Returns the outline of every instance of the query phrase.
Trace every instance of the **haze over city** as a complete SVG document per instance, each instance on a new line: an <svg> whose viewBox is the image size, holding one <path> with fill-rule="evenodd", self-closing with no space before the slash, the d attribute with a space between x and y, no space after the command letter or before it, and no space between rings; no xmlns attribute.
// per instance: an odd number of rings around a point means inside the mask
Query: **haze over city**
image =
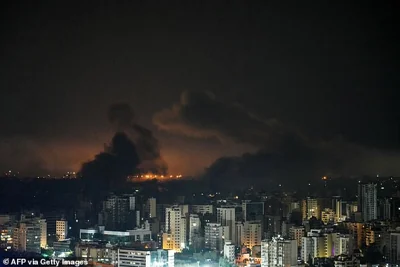
<svg viewBox="0 0 400 267"><path fill-rule="evenodd" d="M304 164L308 171L317 166L319 175L399 174L399 112L396 106L398 86L395 32L387 6L375 9L367 5L329 5L325 3L296 5L284 7L271 3L237 3L230 5L218 3L171 5L167 3L151 4L143 1L132 3L109 3L107 7L82 3L77 9L73 3L62 5L56 2L4 4L2 36L3 60L1 110L2 140L0 145L2 170L14 169L26 175L61 175L68 171L79 171L82 163L92 159L110 141L115 130L107 118L110 106L117 103L130 104L138 125L148 128L158 140L161 154L171 172L198 176L219 157L236 156L261 150L286 153L303 153L304 148L311 154ZM314 162L321 152L330 163ZM297 140L280 140L282 131ZM329 167L338 157L345 162ZM281 164L292 164L286 158ZM277 142L283 143L271 148Z"/></svg>

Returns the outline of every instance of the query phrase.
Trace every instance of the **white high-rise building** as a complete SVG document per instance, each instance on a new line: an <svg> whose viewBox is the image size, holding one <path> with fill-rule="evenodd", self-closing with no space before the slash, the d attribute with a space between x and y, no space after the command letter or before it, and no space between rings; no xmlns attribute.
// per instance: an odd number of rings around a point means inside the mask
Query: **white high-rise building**
<svg viewBox="0 0 400 267"><path fill-rule="evenodd" d="M261 223L260 221L247 221L245 222L244 222L241 228L240 238L241 240L241 244L239 245L243 245L248 248L252 249L254 246L261 245L262 234Z"/></svg>
<svg viewBox="0 0 400 267"><path fill-rule="evenodd" d="M199 245L198 243L200 239L201 222L199 216L196 214L190 214L189 219L189 245L199 247L200 243Z"/></svg>
<svg viewBox="0 0 400 267"><path fill-rule="evenodd" d="M166 212L165 231L166 231L163 235L163 249L170 249L179 252L186 247L186 218L182 214L182 209L178 206L174 206L170 208L166 208Z"/></svg>
<svg viewBox="0 0 400 267"><path fill-rule="evenodd" d="M217 223L219 223L223 226L228 226L229 228L229 236L224 237L226 240L230 240L233 244L236 244L236 230L235 232L236 225L235 212L235 208L233 207L220 207L222 208L217 208Z"/></svg>
<svg viewBox="0 0 400 267"><path fill-rule="evenodd" d="M366 222L370 221L378 219L377 218L377 191L376 184L372 183L360 183L358 186L358 211L361 211L363 220Z"/></svg>
<svg viewBox="0 0 400 267"><path fill-rule="evenodd" d="M224 247L224 257L226 260L228 262L232 264L235 262L235 245L230 242L231 241L226 241Z"/></svg>
<svg viewBox="0 0 400 267"><path fill-rule="evenodd" d="M278 238L274 238L270 241L264 240L261 244L261 267L286 267L297 266L297 259L298 249L296 240L285 240L279 237Z"/></svg>
<svg viewBox="0 0 400 267"><path fill-rule="evenodd" d="M325 237L322 235L320 230L313 230L309 232L307 237L303 237L301 253L301 259L307 262L309 258L313 259L319 257L325 257L326 252L325 245Z"/></svg>
<svg viewBox="0 0 400 267"><path fill-rule="evenodd" d="M227 226L221 226L221 224L217 223L207 223L205 227L205 248L212 250L222 251L224 246L224 244L225 236L229 235L229 227Z"/></svg>
<svg viewBox="0 0 400 267"><path fill-rule="evenodd" d="M56 223L56 234L58 241L60 241L65 240L68 234L68 222L65 220L57 220Z"/></svg>
<svg viewBox="0 0 400 267"><path fill-rule="evenodd" d="M146 250L124 249L118 249L117 254L117 267L150 267L157 266L170 267L174 267L174 251L170 250L166 251L167 250L158 250L150 251Z"/></svg>
<svg viewBox="0 0 400 267"><path fill-rule="evenodd" d="M337 237L335 245L335 256L342 255L352 255L353 251L354 244L354 240L352 236L347 234L342 234Z"/></svg>

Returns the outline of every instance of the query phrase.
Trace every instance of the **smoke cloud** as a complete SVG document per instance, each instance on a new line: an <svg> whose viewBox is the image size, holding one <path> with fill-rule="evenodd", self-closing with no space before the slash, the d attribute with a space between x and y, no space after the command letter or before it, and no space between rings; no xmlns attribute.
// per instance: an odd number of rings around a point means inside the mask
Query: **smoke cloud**
<svg viewBox="0 0 400 267"><path fill-rule="evenodd" d="M136 174L142 171L149 172L160 173L164 174L167 170L167 165L161 157L157 139L153 136L152 132L144 127L134 122L134 112L128 104L121 103L112 105L109 109L108 114L108 118L113 127L116 132L110 144L105 146L104 152L97 154L94 159L83 164L81 168L80 173L85 180L96 182L101 182L102 185L111 186L117 186L126 182L128 176Z"/></svg>
<svg viewBox="0 0 400 267"><path fill-rule="evenodd" d="M135 116L133 111L129 104L119 103L111 106L108 113L108 117L110 122L116 131L125 133L135 145L140 161L139 169L143 172L151 172L157 174L167 174L168 167L165 161L161 156L159 143L150 130L142 126L135 122Z"/></svg>
<svg viewBox="0 0 400 267"><path fill-rule="evenodd" d="M292 128L274 119L263 119L249 112L243 106L218 100L214 95L208 92L188 92L183 93L179 102L168 109L162 110L154 115L153 122L159 129L173 133L198 138L215 138L223 142L246 143L259 149L258 153L244 155L239 157L225 157L217 160L206 171L205 176L213 182L228 185L227 181L244 182L255 184L275 180L302 181L328 175L332 176L369 175L379 173L383 175L400 175L400 153L371 148L348 142L342 138L332 140L312 139L297 129Z"/></svg>
<svg viewBox="0 0 400 267"><path fill-rule="evenodd" d="M123 133L116 133L113 138L110 145L106 146L104 152L97 154L93 160L83 164L80 172L83 178L91 182L96 182L94 183L112 187L120 185L126 182L128 176L138 172L137 168L140 162L134 143Z"/></svg>
<svg viewBox="0 0 400 267"><path fill-rule="evenodd" d="M232 141L240 143L246 143L264 146L266 142L270 142L283 130L276 120L264 120L249 112L237 104L228 104L216 99L215 95L209 92L197 92L187 91L182 93L180 103L173 105L173 107L162 111L155 114L152 121L162 130L183 135L200 138L216 138L223 142L227 142Z"/></svg>

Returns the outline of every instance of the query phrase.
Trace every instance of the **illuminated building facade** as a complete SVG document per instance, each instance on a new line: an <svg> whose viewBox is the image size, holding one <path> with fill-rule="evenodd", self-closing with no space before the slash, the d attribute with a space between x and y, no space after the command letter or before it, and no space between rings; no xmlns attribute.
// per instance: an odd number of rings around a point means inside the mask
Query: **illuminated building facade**
<svg viewBox="0 0 400 267"><path fill-rule="evenodd" d="M303 220L307 220L311 218L312 217L316 217L314 218L320 219L321 214L321 210L318 199L308 197L307 199L303 200L302 204L302 208Z"/></svg>
<svg viewBox="0 0 400 267"><path fill-rule="evenodd" d="M231 264L233 264L235 261L235 245L230 242L231 241L226 241L224 245L224 257L227 262Z"/></svg>
<svg viewBox="0 0 400 267"><path fill-rule="evenodd" d="M241 227L241 245L243 245L247 247L248 248L253 249L254 246L259 246L261 245L262 233L262 229L261 222L259 221L247 221L243 223L243 227Z"/></svg>
<svg viewBox="0 0 400 267"><path fill-rule="evenodd" d="M28 252L41 253L41 228L39 222L21 222L13 231L13 249L23 252Z"/></svg>
<svg viewBox="0 0 400 267"><path fill-rule="evenodd" d="M6 250L4 251L11 250L11 249L13 245L13 241L12 234L13 230L11 225L0 225L0 250Z"/></svg>
<svg viewBox="0 0 400 267"><path fill-rule="evenodd" d="M322 221L325 225L332 221L332 224L335 220L335 213L332 209L326 208L321 212L321 219Z"/></svg>
<svg viewBox="0 0 400 267"><path fill-rule="evenodd" d="M68 222L65 220L57 220L56 223L56 232L57 240L61 241L66 239L68 235Z"/></svg>
<svg viewBox="0 0 400 267"><path fill-rule="evenodd" d="M182 214L182 208L179 206L174 206L170 208L166 208L165 228L165 232L163 235L163 249L171 249L177 252L179 252L186 247L186 218Z"/></svg>
<svg viewBox="0 0 400 267"><path fill-rule="evenodd" d="M174 267L174 252L170 250L160 250L148 251L144 250L124 249L118 249L117 256L117 262L119 267L158 267L156 266L163 267Z"/></svg>
<svg viewBox="0 0 400 267"><path fill-rule="evenodd" d="M305 230L304 226L291 226L289 230L289 239L294 240L296 240L298 248L302 246L302 242L303 238L305 235Z"/></svg>
<svg viewBox="0 0 400 267"><path fill-rule="evenodd" d="M297 266L297 257L298 251L297 244L296 240L286 240L282 238L278 237L273 239L270 241L264 240L261 244L261 267L286 267Z"/></svg>

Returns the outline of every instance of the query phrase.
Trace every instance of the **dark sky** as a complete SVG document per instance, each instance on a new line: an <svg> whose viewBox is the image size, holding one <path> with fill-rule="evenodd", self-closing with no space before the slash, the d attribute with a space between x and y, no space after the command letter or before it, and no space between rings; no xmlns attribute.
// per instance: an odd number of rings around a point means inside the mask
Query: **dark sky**
<svg viewBox="0 0 400 267"><path fill-rule="evenodd" d="M322 1L311 3L300 1L188 1L108 1L49 1L2 1L1 13L0 132L0 170L15 169L27 174L60 173L71 170L78 170L81 163L92 158L112 136L112 129L107 120L107 111L110 105L121 102L129 103L135 111L137 120L152 130L160 142L162 154L172 173L197 174L219 157L255 151L265 145L255 144L240 136L244 131L231 133L236 126L257 131L269 130L252 125L252 120L230 109L224 110L199 102L195 111L207 118L217 118L210 124L191 113L175 128L167 121L159 122L160 115L175 104L178 109L182 93L211 91L217 100L218 106L240 107L246 114L255 114L263 120L275 120L306 135L309 140L329 140L340 138L365 150L396 154L400 146L399 77L399 38L398 21L400 6L393 1L380 1L374 4L342 4L338 1ZM181 124L190 124L191 128L182 131ZM221 135L231 140L225 142Z"/></svg>

